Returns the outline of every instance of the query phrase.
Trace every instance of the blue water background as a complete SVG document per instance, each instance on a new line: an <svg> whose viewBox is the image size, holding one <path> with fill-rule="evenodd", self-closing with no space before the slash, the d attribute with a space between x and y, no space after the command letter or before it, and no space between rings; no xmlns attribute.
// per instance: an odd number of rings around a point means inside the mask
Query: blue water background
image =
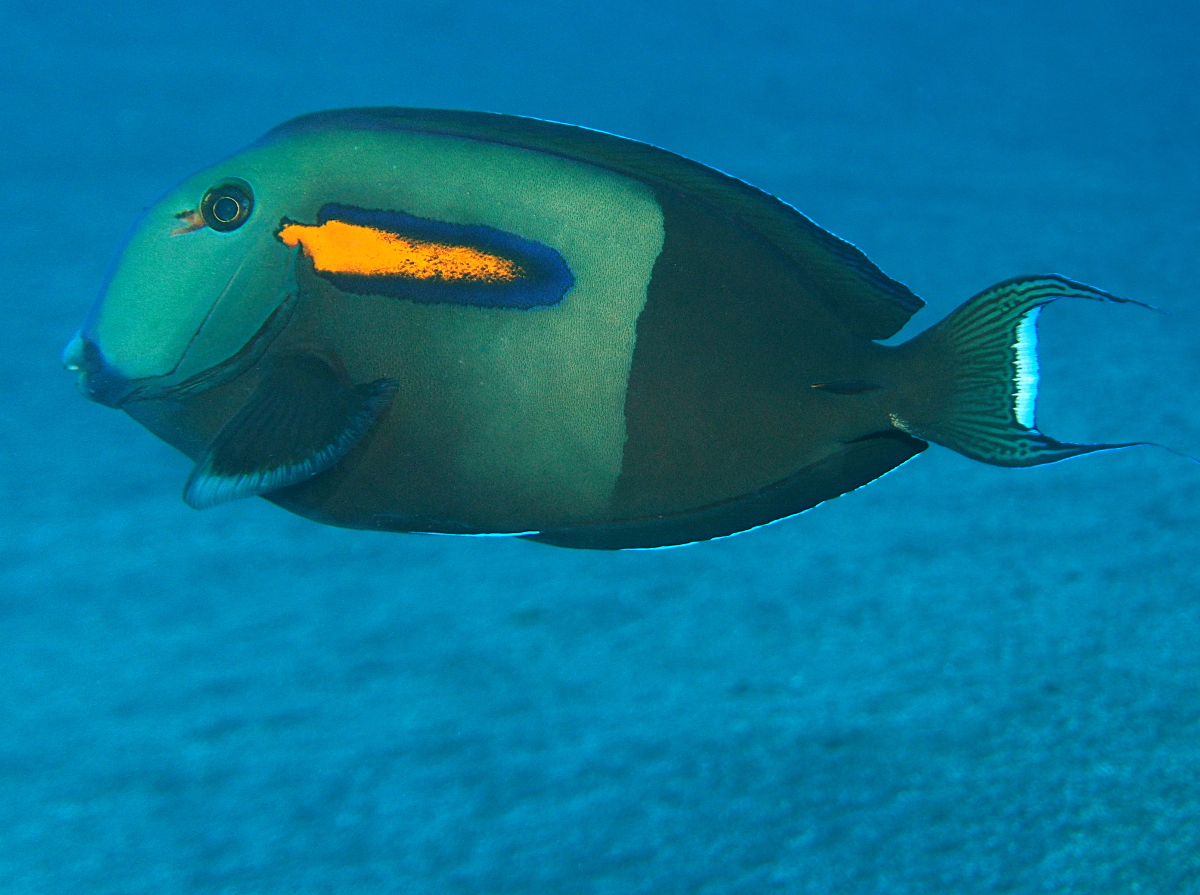
<svg viewBox="0 0 1200 895"><path fill-rule="evenodd" d="M81 400L58 360L137 212L175 182L302 111L352 105L422 105L523 113L592 126L666 146L771 190L858 246L930 302L908 333L934 322L978 289L1011 275L1054 270L1171 311L1169 317L1129 306L1055 306L1042 316L1043 429L1064 440L1157 440L1199 454L1200 10L1196 2L796 2L564 4L551 2L8 3L0 35L0 263L6 275L0 309L0 892L303 895L319 893L1200 893L1200 467L1147 447L1022 472L989 468L937 447L883 480L804 516L724 541L666 552L585 554L514 541L370 534L319 527L257 500L194 513L178 498L190 464L120 413Z"/></svg>

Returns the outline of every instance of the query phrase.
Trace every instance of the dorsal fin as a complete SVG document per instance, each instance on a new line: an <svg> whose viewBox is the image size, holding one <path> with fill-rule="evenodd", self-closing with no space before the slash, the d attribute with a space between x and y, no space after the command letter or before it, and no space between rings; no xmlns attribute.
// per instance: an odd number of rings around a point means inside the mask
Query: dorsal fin
<svg viewBox="0 0 1200 895"><path fill-rule="evenodd" d="M511 145L579 160L638 179L656 188L679 191L743 223L791 260L813 293L857 334L870 339L885 339L895 334L924 303L904 285L886 275L853 245L824 230L788 204L736 178L661 148L596 130L539 119L491 113L428 109L377 107L318 112L296 118L273 129L262 140L267 142L297 134L341 128L409 131L444 135Z"/></svg>

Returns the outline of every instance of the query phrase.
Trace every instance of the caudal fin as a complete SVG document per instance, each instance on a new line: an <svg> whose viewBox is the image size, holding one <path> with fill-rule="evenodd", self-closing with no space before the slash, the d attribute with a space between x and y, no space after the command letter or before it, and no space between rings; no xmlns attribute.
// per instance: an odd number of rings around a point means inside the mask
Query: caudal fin
<svg viewBox="0 0 1200 895"><path fill-rule="evenodd" d="M948 317L906 345L923 380L892 416L895 426L914 435L946 446L974 459L1000 466L1020 467L1044 464L1090 452L1143 444L1075 444L1059 442L1042 434L1035 426L1035 407L1039 380L1036 321L1042 307L1061 297L1139 304L1054 274L1014 278L997 284L970 299Z"/></svg>

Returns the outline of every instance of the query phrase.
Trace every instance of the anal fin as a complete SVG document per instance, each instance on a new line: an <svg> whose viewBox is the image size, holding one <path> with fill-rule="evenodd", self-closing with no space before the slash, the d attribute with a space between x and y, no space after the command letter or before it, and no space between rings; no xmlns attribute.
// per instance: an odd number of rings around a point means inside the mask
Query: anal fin
<svg viewBox="0 0 1200 895"><path fill-rule="evenodd" d="M396 379L381 379L357 387L350 383L327 362L314 354L297 353L270 360L250 398L223 427L198 461L186 485L183 498L192 507L201 509L241 498L265 494L302 482L335 465L361 440L393 396L399 384Z"/></svg>
<svg viewBox="0 0 1200 895"><path fill-rule="evenodd" d="M686 512L545 530L526 539L557 546L586 549L650 549L687 544L736 534L800 513L864 485L910 459L927 447L925 442L897 431L884 431L839 445L830 455L759 491Z"/></svg>

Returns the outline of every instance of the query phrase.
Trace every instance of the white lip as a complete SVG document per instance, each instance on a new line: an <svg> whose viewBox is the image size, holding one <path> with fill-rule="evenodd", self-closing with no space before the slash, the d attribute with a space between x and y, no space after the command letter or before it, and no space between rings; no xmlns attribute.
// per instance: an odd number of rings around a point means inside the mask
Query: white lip
<svg viewBox="0 0 1200 895"><path fill-rule="evenodd" d="M81 334L77 333L65 348L62 357L62 364L65 370L76 372L90 372L85 369L86 361L84 354L84 344Z"/></svg>

